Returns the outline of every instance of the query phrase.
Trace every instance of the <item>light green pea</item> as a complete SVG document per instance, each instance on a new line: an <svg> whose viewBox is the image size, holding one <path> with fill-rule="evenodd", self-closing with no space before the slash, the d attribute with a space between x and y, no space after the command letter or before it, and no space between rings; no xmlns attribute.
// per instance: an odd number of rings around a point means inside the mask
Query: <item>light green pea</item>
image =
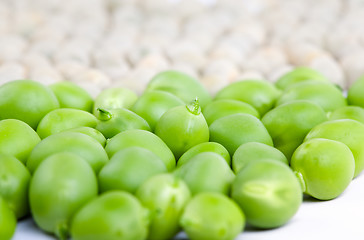
<svg viewBox="0 0 364 240"><path fill-rule="evenodd" d="M16 218L14 214L10 209L8 206L7 202L0 197L0 239L3 240L11 240L15 232L17 221L16 223Z"/></svg>
<svg viewBox="0 0 364 240"><path fill-rule="evenodd" d="M329 120L347 119L351 119L356 120L364 124L364 108L357 106L346 106L337 109L329 114Z"/></svg>
<svg viewBox="0 0 364 240"><path fill-rule="evenodd" d="M88 136L93 138L99 142L104 148L106 144L106 139L103 134L99 131L93 128L89 127L76 127L78 128L74 128L65 130L65 132L75 132L82 133Z"/></svg>

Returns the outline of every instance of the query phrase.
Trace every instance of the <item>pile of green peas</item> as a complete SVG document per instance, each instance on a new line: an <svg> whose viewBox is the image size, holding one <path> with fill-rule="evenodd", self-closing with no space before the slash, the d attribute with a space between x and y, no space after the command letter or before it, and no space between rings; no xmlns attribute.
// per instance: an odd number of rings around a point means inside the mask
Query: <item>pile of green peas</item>
<svg viewBox="0 0 364 240"><path fill-rule="evenodd" d="M161 72L152 79L141 96L124 87L105 89L94 99L83 89L73 83L65 81L46 86L31 80L16 80L0 86L0 240L12 239L18 220L31 216L40 229L61 239L85 240L116 239L140 240L145 239L156 240L171 239L182 229L191 240L231 240L236 238L247 225L262 229L276 228L286 224L297 212L305 195L321 200L329 200L338 197L364 168L364 82L364 77L359 79L351 86L346 94L318 72L301 66L284 75L274 83L261 80L247 80L234 82L222 89L212 98L200 82L189 76L175 71Z"/></svg>

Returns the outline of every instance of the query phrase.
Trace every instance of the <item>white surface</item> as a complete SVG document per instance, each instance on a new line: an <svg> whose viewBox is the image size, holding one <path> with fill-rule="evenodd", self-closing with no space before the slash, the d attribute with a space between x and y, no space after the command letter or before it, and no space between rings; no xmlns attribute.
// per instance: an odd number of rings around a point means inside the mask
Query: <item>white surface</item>
<svg viewBox="0 0 364 240"><path fill-rule="evenodd" d="M273 230L257 230L247 229L235 240L283 240L287 239L298 240L323 240L327 239L334 240L360 240L364 239L364 174L361 175L354 179L344 193L336 199L329 201L319 201L308 198L304 200L304 202L297 213L291 221L284 226ZM43 233L37 229L34 223L30 218L19 222L13 240L54 240L55 238L49 235ZM186 239L184 234L179 234L177 239Z"/></svg>

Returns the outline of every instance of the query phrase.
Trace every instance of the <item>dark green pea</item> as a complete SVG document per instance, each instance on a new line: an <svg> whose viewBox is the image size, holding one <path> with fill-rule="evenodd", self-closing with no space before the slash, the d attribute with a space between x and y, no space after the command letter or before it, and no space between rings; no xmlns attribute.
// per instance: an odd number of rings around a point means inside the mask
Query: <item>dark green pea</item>
<svg viewBox="0 0 364 240"><path fill-rule="evenodd" d="M348 119L356 120L364 124L364 108L357 106L346 106L337 109L330 114L329 116L329 120Z"/></svg>
<svg viewBox="0 0 364 240"><path fill-rule="evenodd" d="M159 157L149 150L139 147L131 147L121 150L112 156L109 162L102 168L98 176L100 191L103 192L111 190L123 190L134 194L139 186L147 179L154 175L167 172L166 166Z"/></svg>
<svg viewBox="0 0 364 240"><path fill-rule="evenodd" d="M229 99L220 99L222 100L217 100L213 101L207 105L202 109L202 112L207 122L209 126L210 125L216 120L223 117L238 113L245 113L250 114L260 119L260 115L256 109L247 103L241 101Z"/></svg>
<svg viewBox="0 0 364 240"><path fill-rule="evenodd" d="M8 206L7 202L0 197L0 239L3 240L11 240L15 232L17 221L16 223L16 218L13 212Z"/></svg>
<svg viewBox="0 0 364 240"><path fill-rule="evenodd" d="M139 199L143 206L150 210L151 220L149 228L148 239L151 240L165 240L172 239L174 235L176 235L179 230L179 221L183 211L187 203L191 197L188 187L184 181L171 174L159 174L148 179L139 187L136 193L136 197Z"/></svg>
<svg viewBox="0 0 364 240"><path fill-rule="evenodd" d="M92 111L93 103L93 99L88 92L74 83L69 81L62 81L49 85L50 88L56 96L59 102L61 108L72 108L90 112Z"/></svg>
<svg viewBox="0 0 364 240"><path fill-rule="evenodd" d="M65 130L65 132L75 132L82 133L91 137L98 141L104 148L106 144L106 139L103 134L99 131L93 128L89 127L76 127L78 128L74 128Z"/></svg>

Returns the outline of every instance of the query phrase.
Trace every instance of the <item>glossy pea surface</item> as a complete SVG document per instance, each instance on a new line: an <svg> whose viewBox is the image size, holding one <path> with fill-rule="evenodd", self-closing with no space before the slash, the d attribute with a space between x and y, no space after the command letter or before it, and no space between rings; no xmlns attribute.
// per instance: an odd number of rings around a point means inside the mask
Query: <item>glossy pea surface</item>
<svg viewBox="0 0 364 240"><path fill-rule="evenodd" d="M332 112L331 113L329 116L329 120L349 119L356 120L364 124L364 108L357 106L346 106L339 108Z"/></svg>
<svg viewBox="0 0 364 240"><path fill-rule="evenodd" d="M364 107L364 97L363 93L364 89L364 75L357 80L349 87L347 95L348 104L362 107Z"/></svg>
<svg viewBox="0 0 364 240"><path fill-rule="evenodd" d="M14 214L10 209L6 201L0 197L0 239L5 240L11 240L14 234L16 227L17 221L16 223L16 218Z"/></svg>
<svg viewBox="0 0 364 240"><path fill-rule="evenodd" d="M104 148L106 144L106 139L103 134L99 131L95 129L90 127L85 127L85 126L83 127L78 127L65 130L67 132L73 132L82 133L88 136L93 138L99 142Z"/></svg>

